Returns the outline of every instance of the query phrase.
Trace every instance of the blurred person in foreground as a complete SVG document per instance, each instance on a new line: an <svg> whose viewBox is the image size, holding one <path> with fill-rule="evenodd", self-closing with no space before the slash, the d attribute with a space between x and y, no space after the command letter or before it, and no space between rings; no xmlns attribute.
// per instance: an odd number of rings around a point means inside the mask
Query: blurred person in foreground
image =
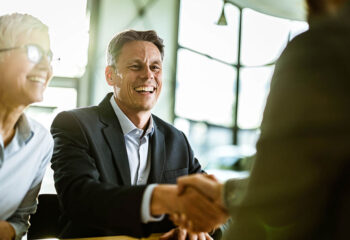
<svg viewBox="0 0 350 240"><path fill-rule="evenodd" d="M180 189L189 186L195 187L214 202L227 208L231 215L233 223L226 239L334 239L341 240L350 238L348 227L350 212L350 110L350 0L308 0L310 29L292 40L279 59L274 74L261 128L261 135L257 145L256 159L249 179L241 181L230 180L222 185L208 177L201 175L180 178L178 181ZM191 221L190 217L187 221L176 221L180 225ZM192 230L203 230L193 224Z"/></svg>
<svg viewBox="0 0 350 240"><path fill-rule="evenodd" d="M186 137L183 133L150 112L158 100L162 87L162 76L164 48L162 39L153 31L143 31L127 30L116 35L109 43L107 55L108 64L105 70L105 79L113 89L113 93L108 93L99 105L63 112L57 115L52 125L51 130L55 143L52 165L56 188L63 212L61 220L61 237L67 238L80 237L91 237L117 235L127 235L137 237L145 237L152 233L168 232L162 238L185 239L187 234L185 229L176 228L164 214L197 208L199 214L211 206L211 202L192 189L188 191L184 198L178 199L176 181L177 177L190 174L203 172L199 163L195 157ZM190 239L212 239L208 234L204 232L189 234ZM202 198L202 203L195 207L188 203L193 199ZM213 221L220 217L221 209L217 208L212 213Z"/></svg>
<svg viewBox="0 0 350 240"><path fill-rule="evenodd" d="M53 141L49 132L37 122L27 116L24 111L29 104L42 101L44 92L52 75L51 61L52 57L47 26L37 19L27 14L14 14L0 16L0 239L20 239L25 233L29 226L29 215L35 212L37 205L36 201L47 164L51 158L53 145Z"/></svg>

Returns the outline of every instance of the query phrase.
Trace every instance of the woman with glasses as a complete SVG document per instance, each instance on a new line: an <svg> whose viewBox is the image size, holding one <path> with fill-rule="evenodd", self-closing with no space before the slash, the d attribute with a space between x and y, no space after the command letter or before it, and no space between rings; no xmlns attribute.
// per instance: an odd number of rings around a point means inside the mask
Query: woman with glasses
<svg viewBox="0 0 350 240"><path fill-rule="evenodd" d="M16 14L0 16L0 239L20 239L28 229L29 223L29 215L36 211L36 200L47 164L51 158L53 146L53 141L48 131L38 123L27 116L24 111L29 104L42 101L44 92L52 76L52 69L51 65L52 55L48 32L48 27L39 20L30 15L14 13Z"/></svg>

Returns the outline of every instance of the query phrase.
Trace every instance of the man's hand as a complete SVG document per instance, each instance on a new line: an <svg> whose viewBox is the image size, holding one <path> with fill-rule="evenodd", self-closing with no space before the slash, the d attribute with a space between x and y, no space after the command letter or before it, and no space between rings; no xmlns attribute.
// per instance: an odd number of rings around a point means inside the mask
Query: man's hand
<svg viewBox="0 0 350 240"><path fill-rule="evenodd" d="M186 229L192 233L207 232L211 231L226 221L228 216L225 210L220 206L198 191L191 187L187 187L179 196L179 191L177 185L172 185L160 184L154 188L151 201L151 214L154 215L169 214L176 217L172 219L174 223ZM176 218L179 213L182 217L180 218Z"/></svg>
<svg viewBox="0 0 350 240"><path fill-rule="evenodd" d="M15 231L11 224L10 224L6 221L0 221L0 240L11 240L15 238Z"/></svg>
<svg viewBox="0 0 350 240"><path fill-rule="evenodd" d="M171 215L171 219L175 224L187 229L188 231L193 233L204 232L210 232L215 229L222 224L225 223L228 217L226 210L219 205L212 201L195 189L191 187L187 187L178 198L178 209L175 213Z"/></svg>
<svg viewBox="0 0 350 240"><path fill-rule="evenodd" d="M196 190L200 192L212 201L219 205L223 208L225 208L224 205L222 198L222 192L223 184L219 183L216 178L212 175L200 174L194 174L192 175L180 177L177 179L177 183L179 191L180 196L184 190L188 187L192 187L196 189Z"/></svg>
<svg viewBox="0 0 350 240"><path fill-rule="evenodd" d="M188 233L187 230L179 227L180 228L175 228L166 233L159 238L159 240L187 240L185 239L194 240L213 240L208 233Z"/></svg>

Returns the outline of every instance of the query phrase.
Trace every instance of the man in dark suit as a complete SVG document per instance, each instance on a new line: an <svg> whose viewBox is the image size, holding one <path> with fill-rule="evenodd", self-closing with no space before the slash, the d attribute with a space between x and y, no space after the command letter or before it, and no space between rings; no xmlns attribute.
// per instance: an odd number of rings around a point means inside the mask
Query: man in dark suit
<svg viewBox="0 0 350 240"><path fill-rule="evenodd" d="M151 113L161 91L162 81L163 42L154 31L139 31L129 30L116 35L111 41L108 48L108 65L105 70L105 76L108 84L113 87L114 93L109 93L99 105L60 113L53 122L51 130L55 143L52 165L57 193L63 213L60 220L61 236L65 238L116 235L128 235L138 237L144 237L152 233L169 231L175 226L162 214L180 211L179 207L186 208L178 198L176 185L165 185L176 183L177 177L189 174L202 172L200 164L194 156L191 148L184 134ZM170 232L168 236L180 233L182 239L187 236L185 229ZM207 233L198 233L190 236L211 239ZM194 190L192 196L197 194ZM159 185L153 183L165 183Z"/></svg>
<svg viewBox="0 0 350 240"><path fill-rule="evenodd" d="M349 229L350 201L350 93L350 0L309 0L310 14L310 30L293 39L280 57L275 70L261 128L261 135L257 145L257 151L255 163L248 181L229 181L222 185L203 176L192 176L178 180L182 186L196 186L211 198L226 206L232 217L233 223L226 239L261 239L296 239L301 240L318 239L350 239Z"/></svg>

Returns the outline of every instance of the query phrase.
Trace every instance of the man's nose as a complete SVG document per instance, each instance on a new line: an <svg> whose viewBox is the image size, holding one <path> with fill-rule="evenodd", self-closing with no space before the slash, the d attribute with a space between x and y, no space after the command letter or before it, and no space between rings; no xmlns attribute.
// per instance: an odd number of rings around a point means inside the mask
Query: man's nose
<svg viewBox="0 0 350 240"><path fill-rule="evenodd" d="M150 79L154 79L154 74L152 70L151 70L149 66L145 66L147 67L144 67L143 71L143 75L142 77L147 80Z"/></svg>

